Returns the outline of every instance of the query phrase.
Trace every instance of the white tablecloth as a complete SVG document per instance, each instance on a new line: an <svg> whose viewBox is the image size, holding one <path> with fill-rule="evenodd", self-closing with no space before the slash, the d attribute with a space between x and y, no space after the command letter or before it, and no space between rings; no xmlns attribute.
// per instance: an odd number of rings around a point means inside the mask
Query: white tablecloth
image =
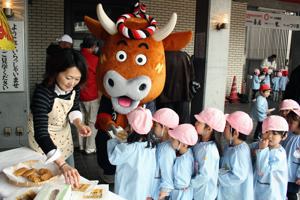
<svg viewBox="0 0 300 200"><path fill-rule="evenodd" d="M47 158L46 157L26 147L20 147L22 148L18 148L2 152L0 152L0 200L4 198L10 197L12 194L19 190L23 190L23 187L19 187L9 184L6 177L3 173L2 171L3 169L28 160L44 160ZM108 192L104 199L103 197L101 200L125 200L125 199L109 191ZM62 177L61 179L57 180L63 183L64 181ZM82 177L82 179L86 179Z"/></svg>

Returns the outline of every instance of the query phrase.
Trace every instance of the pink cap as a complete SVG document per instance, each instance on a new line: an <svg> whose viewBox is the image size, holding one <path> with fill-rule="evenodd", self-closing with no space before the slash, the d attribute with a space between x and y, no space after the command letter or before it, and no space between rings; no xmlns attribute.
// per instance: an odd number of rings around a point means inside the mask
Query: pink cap
<svg viewBox="0 0 300 200"><path fill-rule="evenodd" d="M277 76L280 77L282 77L282 72L278 71L280 72L277 72Z"/></svg>
<svg viewBox="0 0 300 200"><path fill-rule="evenodd" d="M223 132L225 127L226 121L225 116L222 111L219 110L215 108L206 108L200 113L193 116L199 121L204 123L208 125L213 129L219 132Z"/></svg>
<svg viewBox="0 0 300 200"><path fill-rule="evenodd" d="M271 130L272 131L287 131L289 130L289 126L287 122L283 117L275 115L271 115L264 120L262 124L262 133L266 133L266 132Z"/></svg>
<svg viewBox="0 0 300 200"><path fill-rule="evenodd" d="M171 109L169 108L161 108L154 113L153 118L152 116L153 121L157 122L169 128L173 128L172 129L178 126L179 122L179 117L177 113Z"/></svg>
<svg viewBox="0 0 300 200"><path fill-rule="evenodd" d="M298 115L300 118L300 110L298 109L293 109L292 111Z"/></svg>
<svg viewBox="0 0 300 200"><path fill-rule="evenodd" d="M168 132L171 137L178 140L182 143L186 144L187 145L191 145L191 146L196 144L198 139L198 136L196 130L194 126L190 124L181 124L172 130L168 130L170 131Z"/></svg>
<svg viewBox="0 0 300 200"><path fill-rule="evenodd" d="M254 72L257 76L258 75L260 74L260 70L256 68L255 70L254 68Z"/></svg>
<svg viewBox="0 0 300 200"><path fill-rule="evenodd" d="M149 133L151 129L153 124L152 120L152 116L150 110L142 107L139 107L137 108L128 114L127 115L128 122L131 126L134 131L139 134L144 135Z"/></svg>
<svg viewBox="0 0 300 200"><path fill-rule="evenodd" d="M245 135L250 135L251 132L253 128L253 122L249 115L247 113L240 111L236 111L230 114L226 114L225 116L227 121L230 125L230 126L236 130L240 133L244 134Z"/></svg>
<svg viewBox="0 0 300 200"><path fill-rule="evenodd" d="M286 99L282 101L280 105L280 110L287 110L300 109L300 105L295 101L291 99Z"/></svg>

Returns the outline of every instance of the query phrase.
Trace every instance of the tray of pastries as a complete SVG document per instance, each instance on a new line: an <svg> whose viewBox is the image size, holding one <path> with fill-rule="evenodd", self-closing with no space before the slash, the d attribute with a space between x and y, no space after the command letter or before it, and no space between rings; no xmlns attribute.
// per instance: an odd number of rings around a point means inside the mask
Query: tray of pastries
<svg viewBox="0 0 300 200"><path fill-rule="evenodd" d="M39 186L43 184L51 181L57 178L61 173L57 166L53 163L47 164L46 166L43 162L36 160L29 160L7 168L3 169L3 173L5 174L8 179L9 182L15 185L20 186L26 187Z"/></svg>

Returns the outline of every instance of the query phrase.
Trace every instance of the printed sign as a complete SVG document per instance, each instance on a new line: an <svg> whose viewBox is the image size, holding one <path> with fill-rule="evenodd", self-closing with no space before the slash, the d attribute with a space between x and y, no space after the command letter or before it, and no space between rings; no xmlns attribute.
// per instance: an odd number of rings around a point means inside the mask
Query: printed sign
<svg viewBox="0 0 300 200"><path fill-rule="evenodd" d="M24 21L9 21L9 23L16 46L16 49L12 51L5 51L1 50L0 53L0 92L15 92L24 91L24 35Z"/></svg>
<svg viewBox="0 0 300 200"><path fill-rule="evenodd" d="M300 29L300 17L298 16L291 16L283 14L270 13L255 11L247 11L246 14L246 23L245 21L246 26L253 26L267 28L279 29L292 30L299 31Z"/></svg>

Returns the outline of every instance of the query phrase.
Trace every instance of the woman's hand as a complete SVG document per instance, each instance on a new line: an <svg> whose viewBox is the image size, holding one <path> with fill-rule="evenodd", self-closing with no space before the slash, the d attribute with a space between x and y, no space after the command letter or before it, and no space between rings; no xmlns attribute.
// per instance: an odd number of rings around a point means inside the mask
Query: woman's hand
<svg viewBox="0 0 300 200"><path fill-rule="evenodd" d="M86 137L90 136L92 132L89 126L88 126L81 124L81 126L80 124L78 128L77 126L78 133L79 131L80 136L85 137Z"/></svg>
<svg viewBox="0 0 300 200"><path fill-rule="evenodd" d="M89 126L86 125L82 123L82 121L78 118L74 120L73 123L77 129L77 130L80 135L80 136L85 137L86 137L90 136L92 132Z"/></svg>
<svg viewBox="0 0 300 200"><path fill-rule="evenodd" d="M78 188L79 186L80 179L80 175L77 170L66 163L63 164L59 167L63 174L65 179L66 184L70 184L72 187L73 188Z"/></svg>

